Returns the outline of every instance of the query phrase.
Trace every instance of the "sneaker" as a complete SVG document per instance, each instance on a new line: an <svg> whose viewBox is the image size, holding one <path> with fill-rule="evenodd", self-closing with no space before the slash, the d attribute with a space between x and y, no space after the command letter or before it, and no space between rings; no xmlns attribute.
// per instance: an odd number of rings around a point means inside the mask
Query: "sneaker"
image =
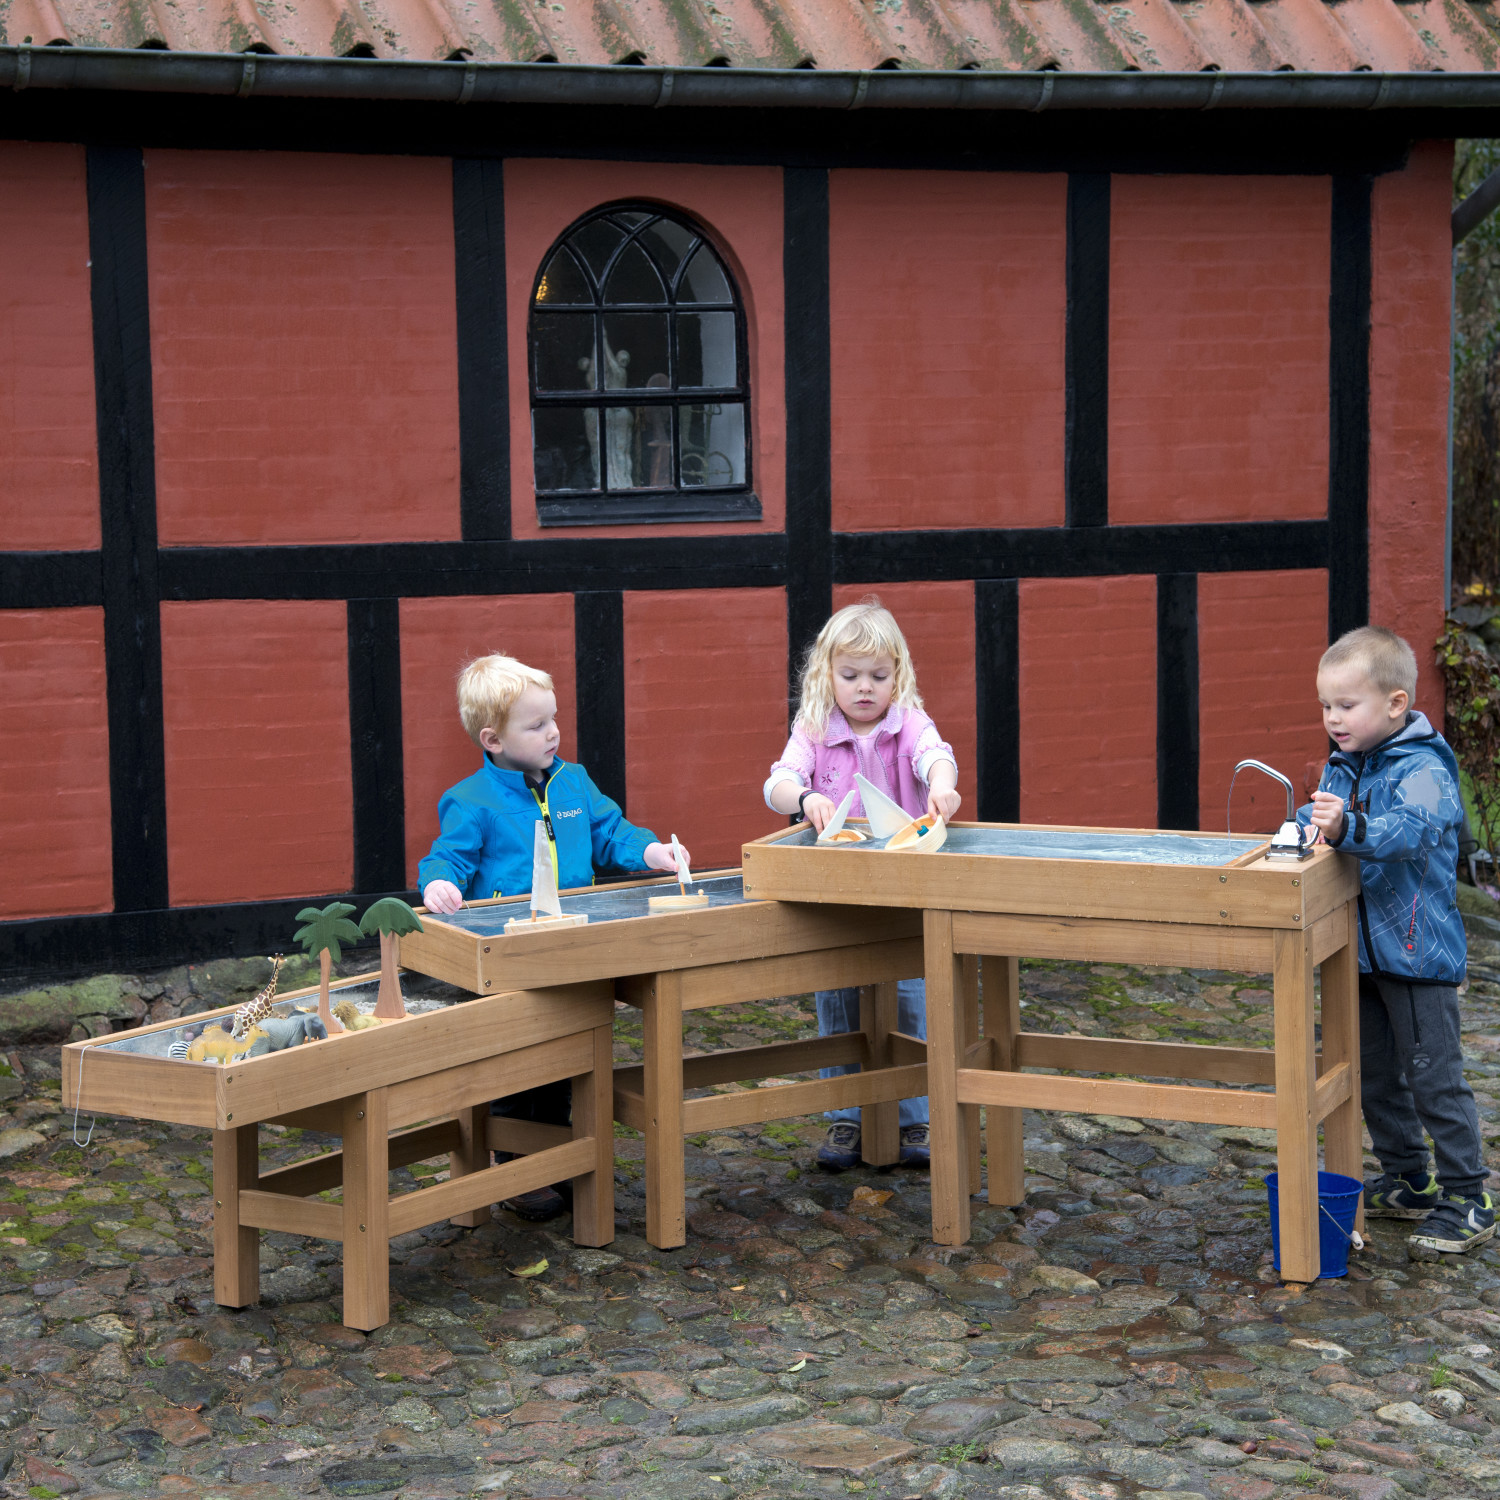
<svg viewBox="0 0 1500 1500"><path fill-rule="evenodd" d="M1376 1181L1365 1185L1364 1197L1366 1217L1412 1220L1423 1219L1438 1203L1442 1195L1437 1179L1430 1173L1408 1175L1384 1174Z"/></svg>
<svg viewBox="0 0 1500 1500"><path fill-rule="evenodd" d="M543 1222L557 1217L566 1210L567 1204L562 1194L553 1186L545 1186L501 1201L500 1207L529 1222ZM497 1151L493 1155L496 1165L515 1159L513 1153Z"/></svg>
<svg viewBox="0 0 1500 1500"><path fill-rule="evenodd" d="M848 1121L835 1121L828 1127L824 1143L819 1147L816 1156L817 1165L829 1171L844 1171L860 1164L861 1128L859 1124Z"/></svg>
<svg viewBox="0 0 1500 1500"><path fill-rule="evenodd" d="M1420 1229L1412 1234L1408 1244L1415 1247L1450 1253L1463 1253L1493 1238L1496 1232L1496 1216L1493 1202L1488 1192L1474 1198L1443 1198L1434 1208Z"/></svg>
<svg viewBox="0 0 1500 1500"><path fill-rule="evenodd" d="M900 1129L900 1145L899 1164L906 1167L929 1168L930 1162L929 1126L925 1123L908 1125Z"/></svg>

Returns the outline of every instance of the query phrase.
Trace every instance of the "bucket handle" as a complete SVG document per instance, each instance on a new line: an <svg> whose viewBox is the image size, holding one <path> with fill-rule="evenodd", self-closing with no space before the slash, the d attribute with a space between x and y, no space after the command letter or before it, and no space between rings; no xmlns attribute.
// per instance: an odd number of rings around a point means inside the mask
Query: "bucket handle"
<svg viewBox="0 0 1500 1500"><path fill-rule="evenodd" d="M1319 1207L1321 1214L1327 1217L1329 1221L1349 1243L1354 1250L1363 1250L1365 1242L1357 1230L1347 1231L1338 1222L1325 1205L1320 1202Z"/></svg>

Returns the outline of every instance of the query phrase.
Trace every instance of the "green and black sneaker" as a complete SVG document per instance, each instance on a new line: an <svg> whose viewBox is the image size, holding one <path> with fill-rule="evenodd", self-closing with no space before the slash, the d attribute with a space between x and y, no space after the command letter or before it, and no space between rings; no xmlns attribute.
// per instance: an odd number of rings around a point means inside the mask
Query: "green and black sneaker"
<svg viewBox="0 0 1500 1500"><path fill-rule="evenodd" d="M1441 1191L1436 1177L1427 1171L1418 1177L1386 1173L1374 1182L1365 1184L1364 1195L1366 1217L1408 1220L1422 1220L1441 1200Z"/></svg>
<svg viewBox="0 0 1500 1500"><path fill-rule="evenodd" d="M1496 1216L1493 1201L1487 1192L1473 1198L1443 1198L1433 1209L1420 1229L1412 1234L1408 1243L1415 1247L1449 1253L1464 1253L1493 1238L1496 1232Z"/></svg>

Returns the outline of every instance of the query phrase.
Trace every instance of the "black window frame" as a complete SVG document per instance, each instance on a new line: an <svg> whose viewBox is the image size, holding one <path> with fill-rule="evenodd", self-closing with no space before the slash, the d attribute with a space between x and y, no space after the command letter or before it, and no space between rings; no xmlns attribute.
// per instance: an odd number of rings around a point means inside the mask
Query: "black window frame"
<svg viewBox="0 0 1500 1500"><path fill-rule="evenodd" d="M622 200L599 206L578 218L547 248L534 278L529 296L526 345L531 443L531 477L539 525L552 526L760 521L763 507L753 488L752 396L743 298L728 261L707 231L684 212L644 200ZM537 317L593 315L596 369L604 365L603 331L606 314L664 310L668 320L668 349L675 376L677 314L732 311L734 317L736 380L735 387L604 388L582 391L538 391ZM673 487L608 489L609 467L603 451L609 407L674 407L672 453ZM538 410L596 409L601 450L598 490L541 490L537 487L535 419ZM679 468L682 448L679 410L718 402L743 406L743 481L723 486L682 486ZM620 258L638 242L667 289L662 303L610 303L602 292ZM590 224L628 214L646 215L637 225L615 224L625 235L597 277L583 254L564 247ZM678 292L689 265L705 248L713 257L729 289L731 302L678 304ZM538 304L537 297L548 268L559 253L567 253L592 294L592 301ZM670 276L641 237L659 220L668 220L695 238Z"/></svg>

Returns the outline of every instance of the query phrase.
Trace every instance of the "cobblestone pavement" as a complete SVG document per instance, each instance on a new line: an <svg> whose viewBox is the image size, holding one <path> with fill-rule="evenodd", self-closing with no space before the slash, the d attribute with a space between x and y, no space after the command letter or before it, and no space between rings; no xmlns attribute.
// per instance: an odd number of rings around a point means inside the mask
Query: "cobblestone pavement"
<svg viewBox="0 0 1500 1500"><path fill-rule="evenodd" d="M1403 1231L1379 1224L1346 1280L1282 1289L1272 1271L1263 1172L1274 1164L1271 1133L1079 1116L1026 1117L1027 1204L1018 1212L977 1204L972 1244L955 1250L929 1243L926 1177L909 1171L821 1174L811 1165L812 1119L697 1138L689 1151L690 1242L663 1254L645 1242L641 1140L618 1134L619 1236L607 1251L574 1249L563 1222L529 1227L504 1214L476 1232L443 1226L392 1243L393 1321L369 1337L342 1328L336 1247L283 1234L263 1236L263 1304L234 1314L211 1300L209 1137L199 1130L102 1119L81 1151L59 1106L56 1047L11 1051L8 1118L0 1119L0 1471L5 1495L119 1494L263 1500L296 1495L643 1497L686 1500L803 1494L1073 1500L1260 1500L1309 1494L1372 1500L1500 1494L1500 1250L1439 1263L1409 1260ZM1268 1043L1270 992L1260 977L1035 963L1022 971L1029 1029ZM1487 1137L1500 1137L1500 949L1476 952L1466 1040ZM809 1032L807 997L694 1015L688 1046L747 1045ZM290 1162L319 1148L315 1136L265 1131L270 1161ZM140 985L139 1010L172 1015L182 997L163 983ZM633 1056L632 1012L620 1011L619 1056ZM441 1160L403 1174L409 1184L442 1172ZM530 1279L510 1274L544 1258L549 1268Z"/></svg>

